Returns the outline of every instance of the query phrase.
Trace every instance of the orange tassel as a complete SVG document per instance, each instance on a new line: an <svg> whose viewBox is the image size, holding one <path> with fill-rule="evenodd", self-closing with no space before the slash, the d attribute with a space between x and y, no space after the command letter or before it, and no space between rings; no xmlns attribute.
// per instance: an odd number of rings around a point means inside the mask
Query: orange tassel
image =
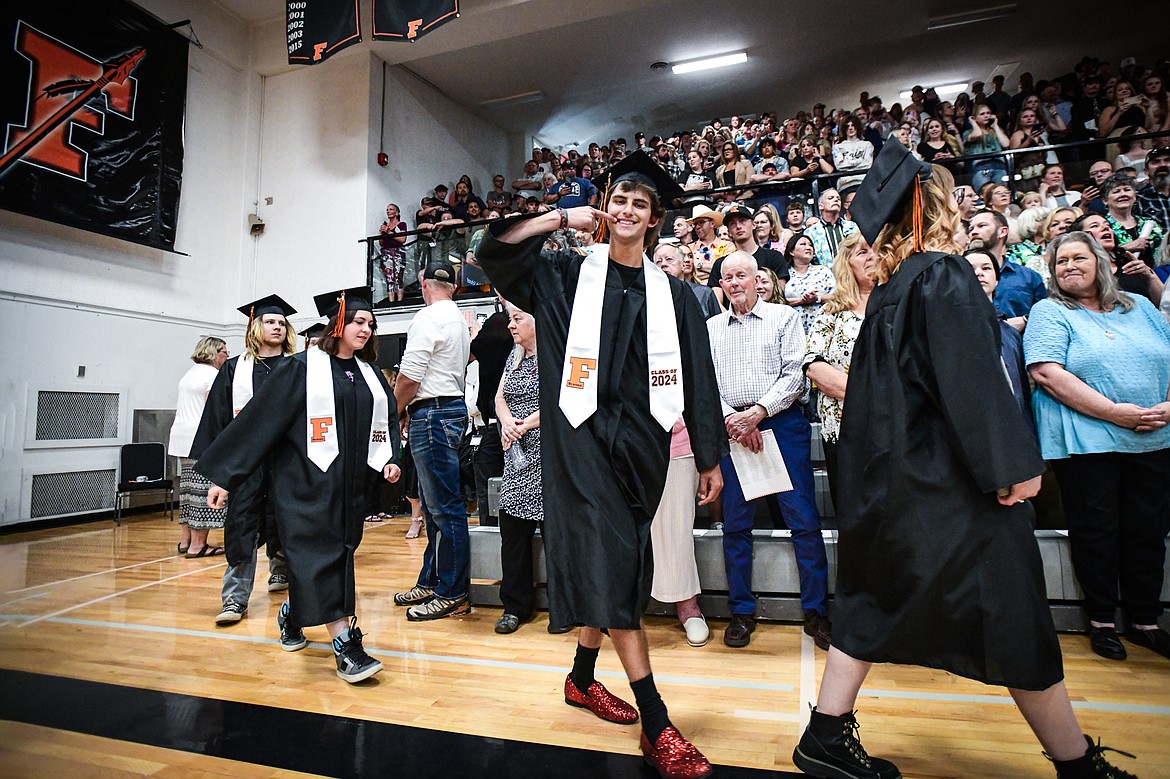
<svg viewBox="0 0 1170 779"><path fill-rule="evenodd" d="M608 234L608 221L602 218L594 234L594 243L602 243L606 241ZM608 207L609 194L612 182L612 174L609 174L606 181L606 185L601 202L604 209Z"/></svg>
<svg viewBox="0 0 1170 779"><path fill-rule="evenodd" d="M335 324L331 335L335 338L340 338L344 332L346 313L346 307L345 292L343 291L338 299L339 301L339 307Z"/></svg>
<svg viewBox="0 0 1170 779"><path fill-rule="evenodd" d="M254 305L249 308L249 318L246 333L250 333L253 324L254 318Z"/></svg>
<svg viewBox="0 0 1170 779"><path fill-rule="evenodd" d="M920 254L923 250L923 221L924 219L922 201L922 192L921 181L916 176L914 184L912 224L914 244L914 250Z"/></svg>

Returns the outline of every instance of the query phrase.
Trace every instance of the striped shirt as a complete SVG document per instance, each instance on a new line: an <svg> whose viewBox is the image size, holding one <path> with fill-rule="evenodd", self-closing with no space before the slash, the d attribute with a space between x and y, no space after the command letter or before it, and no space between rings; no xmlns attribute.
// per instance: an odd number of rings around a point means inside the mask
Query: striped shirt
<svg viewBox="0 0 1170 779"><path fill-rule="evenodd" d="M729 311L708 319L707 324L712 355L724 416L758 403L772 416L791 407L805 392L805 383L802 362L806 349L806 340L800 314L789 306L767 303L758 297L756 305L741 318Z"/></svg>

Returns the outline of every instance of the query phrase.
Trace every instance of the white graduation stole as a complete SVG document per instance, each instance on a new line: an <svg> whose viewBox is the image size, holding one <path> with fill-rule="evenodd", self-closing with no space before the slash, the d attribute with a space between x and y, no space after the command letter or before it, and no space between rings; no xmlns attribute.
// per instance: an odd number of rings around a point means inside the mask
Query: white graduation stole
<svg viewBox="0 0 1170 779"><path fill-rule="evenodd" d="M253 397L253 373L255 369L255 362L251 354L246 351L237 362L232 385L232 395L233 417L237 416Z"/></svg>
<svg viewBox="0 0 1170 779"><path fill-rule="evenodd" d="M332 371L328 354L318 348L309 348L306 357L306 446L307 456L322 472L326 472L339 453L338 436L336 428L336 412ZM360 359L356 359L357 366L373 397L373 409L367 459L369 467L380 472L393 456L389 433L388 397L370 365Z"/></svg>
<svg viewBox="0 0 1170 779"><path fill-rule="evenodd" d="M569 423L576 429L596 411L601 325L606 278L608 273L608 245L598 245L591 248L582 264L573 303L562 373L559 405ZM652 415L665 430L670 430L684 409L681 357L673 300L668 277L643 254L643 268L646 289L649 402Z"/></svg>

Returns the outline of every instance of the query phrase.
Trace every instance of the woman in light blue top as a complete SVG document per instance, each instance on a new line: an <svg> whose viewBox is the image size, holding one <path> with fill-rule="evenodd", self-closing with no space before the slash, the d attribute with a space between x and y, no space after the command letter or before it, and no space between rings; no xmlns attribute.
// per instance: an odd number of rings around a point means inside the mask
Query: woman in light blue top
<svg viewBox="0 0 1170 779"><path fill-rule="evenodd" d="M1128 640L1170 658L1170 635L1157 627L1165 554L1166 522L1170 485L1170 326L1147 300L1121 292L1110 268L1110 257L1092 235L1077 231L1056 238L1048 249L1050 297L1032 307L1024 337L1025 362L1038 388L1032 399L1043 456L1051 462L1061 489L1068 524L1073 568L1083 591L1092 649L1103 657L1120 660L1128 654L1113 628L1116 608L1123 607L1130 624Z"/></svg>

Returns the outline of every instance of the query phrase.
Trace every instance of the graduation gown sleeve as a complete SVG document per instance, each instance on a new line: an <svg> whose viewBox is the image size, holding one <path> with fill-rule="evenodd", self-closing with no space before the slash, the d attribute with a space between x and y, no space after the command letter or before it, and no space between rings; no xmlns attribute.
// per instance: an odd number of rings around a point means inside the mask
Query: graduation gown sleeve
<svg viewBox="0 0 1170 779"><path fill-rule="evenodd" d="M948 440L981 491L988 493L1043 474L1045 466L1004 373L1001 358L999 325L995 310L981 290L974 275L951 258L939 262L923 273L919 295L919 325L927 340L927 351L941 416L945 423Z"/></svg>
<svg viewBox="0 0 1170 779"><path fill-rule="evenodd" d="M521 221L533 218L532 216L520 216L489 224L485 230L484 238L477 253L477 259L488 275L493 287L508 301L524 311L535 315L536 309L533 297L536 286L536 272L541 262L554 263L559 271L565 270L564 258L557 254L543 255L541 251L546 235L537 235L515 244L507 244L498 240L498 235Z"/></svg>
<svg viewBox="0 0 1170 779"><path fill-rule="evenodd" d="M219 433L199 458L196 469L218 486L232 492L259 466L276 446L292 424L304 415L305 399L305 368L302 360L284 359L279 362L263 385L235 419L230 419L231 407L230 400L231 380L227 379L229 421L233 421Z"/></svg>

